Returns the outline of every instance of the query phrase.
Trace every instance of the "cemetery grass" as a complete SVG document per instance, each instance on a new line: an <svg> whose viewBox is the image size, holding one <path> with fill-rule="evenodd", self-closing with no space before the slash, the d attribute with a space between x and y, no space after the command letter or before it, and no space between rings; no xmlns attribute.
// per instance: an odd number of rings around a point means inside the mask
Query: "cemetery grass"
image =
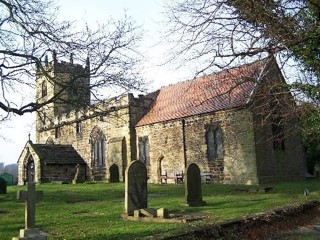
<svg viewBox="0 0 320 240"><path fill-rule="evenodd" d="M296 182L272 184L273 189L268 193L256 192L259 187L255 186L208 184L202 184L203 199L208 205L200 207L185 207L184 185L164 185L148 184L148 207L157 209L164 207L168 209L170 213L203 217L203 220L186 223L159 223L124 221L119 214L124 213L124 183L108 183L82 184L73 185L69 184L58 185L54 184L45 184L37 185L37 190L44 190L44 199L36 204L36 226L49 234L49 239L75 239L79 240L90 239L139 239L149 236L171 236L210 224L217 224L235 219L239 219L263 212L269 212L282 207L296 206L307 201L303 193L306 186L311 191L308 200L320 200L320 180ZM7 194L0 195L0 240L6 240L18 235L20 229L24 228L24 202L16 201L16 191L25 190L25 186L9 186Z"/></svg>

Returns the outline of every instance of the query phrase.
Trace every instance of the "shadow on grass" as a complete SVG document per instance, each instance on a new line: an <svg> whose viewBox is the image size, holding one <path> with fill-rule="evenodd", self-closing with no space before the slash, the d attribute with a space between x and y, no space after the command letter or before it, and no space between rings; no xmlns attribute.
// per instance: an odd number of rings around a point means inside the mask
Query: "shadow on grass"
<svg viewBox="0 0 320 240"><path fill-rule="evenodd" d="M260 205L264 202L266 202L270 199L264 198L261 199L245 200L243 200L234 204L230 204L233 202L231 200L225 201L214 202L203 200L207 202L206 203L206 205L202 206L192 207L188 207L185 209L189 209L191 211L199 211L217 209L234 209L235 207L238 208L245 208L257 206L262 206Z"/></svg>
<svg viewBox="0 0 320 240"><path fill-rule="evenodd" d="M285 234L282 234L282 235L275 238L273 239L276 240L315 240L320 239L320 234L319 232L315 232L309 231L307 232L293 232Z"/></svg>

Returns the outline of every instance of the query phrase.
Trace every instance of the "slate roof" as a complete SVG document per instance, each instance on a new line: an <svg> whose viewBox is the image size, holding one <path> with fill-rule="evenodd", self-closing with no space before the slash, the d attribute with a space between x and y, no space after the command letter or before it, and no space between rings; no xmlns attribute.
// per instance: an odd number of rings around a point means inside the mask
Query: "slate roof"
<svg viewBox="0 0 320 240"><path fill-rule="evenodd" d="M47 164L85 164L85 162L81 156L78 153L72 146L73 145L62 145L40 144L35 144L31 143L31 147L32 146L34 150L42 161Z"/></svg>
<svg viewBox="0 0 320 240"><path fill-rule="evenodd" d="M253 63L223 71L219 73L179 83L161 88L154 97L154 100L145 116L135 125L140 126L171 120L178 119L195 115L230 109L244 106L248 103L258 81L259 77L263 70L267 62L267 58Z"/></svg>

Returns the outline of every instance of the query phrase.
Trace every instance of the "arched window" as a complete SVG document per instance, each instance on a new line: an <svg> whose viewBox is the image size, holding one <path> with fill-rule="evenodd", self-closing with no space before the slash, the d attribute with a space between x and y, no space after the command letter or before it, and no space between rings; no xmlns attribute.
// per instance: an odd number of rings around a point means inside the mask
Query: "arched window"
<svg viewBox="0 0 320 240"><path fill-rule="evenodd" d="M60 127L55 127L55 138L59 138L61 135L61 131Z"/></svg>
<svg viewBox="0 0 320 240"><path fill-rule="evenodd" d="M217 128L209 127L206 132L206 136L207 152L207 156L209 161L211 161L215 159L219 159L223 158L223 137L221 128Z"/></svg>
<svg viewBox="0 0 320 240"><path fill-rule="evenodd" d="M95 127L92 132L91 135L91 145L92 161L92 165L97 166L105 166L105 144L106 140L104 135L100 128Z"/></svg>
<svg viewBox="0 0 320 240"><path fill-rule="evenodd" d="M46 144L50 145L54 145L54 142L52 138L50 137L49 137L46 142Z"/></svg>
<svg viewBox="0 0 320 240"><path fill-rule="evenodd" d="M77 137L81 137L82 133L82 124L79 120L77 123L76 121L76 135Z"/></svg>
<svg viewBox="0 0 320 240"><path fill-rule="evenodd" d="M46 81L43 81L41 87L41 96L44 97L47 95L47 85Z"/></svg>
<svg viewBox="0 0 320 240"><path fill-rule="evenodd" d="M139 160L143 162L145 165L149 165L150 163L149 149L150 149L148 137L146 136L144 137L140 137L139 140Z"/></svg>

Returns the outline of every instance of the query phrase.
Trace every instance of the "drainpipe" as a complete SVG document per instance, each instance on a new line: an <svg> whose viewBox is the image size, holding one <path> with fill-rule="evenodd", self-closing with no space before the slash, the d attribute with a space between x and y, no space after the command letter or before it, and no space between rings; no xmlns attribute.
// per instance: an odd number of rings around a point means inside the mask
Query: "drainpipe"
<svg viewBox="0 0 320 240"><path fill-rule="evenodd" d="M185 125L185 119L182 119L182 129L183 145L183 150L184 162L184 166L185 170L187 166L187 157L186 150L187 152L186 141Z"/></svg>

